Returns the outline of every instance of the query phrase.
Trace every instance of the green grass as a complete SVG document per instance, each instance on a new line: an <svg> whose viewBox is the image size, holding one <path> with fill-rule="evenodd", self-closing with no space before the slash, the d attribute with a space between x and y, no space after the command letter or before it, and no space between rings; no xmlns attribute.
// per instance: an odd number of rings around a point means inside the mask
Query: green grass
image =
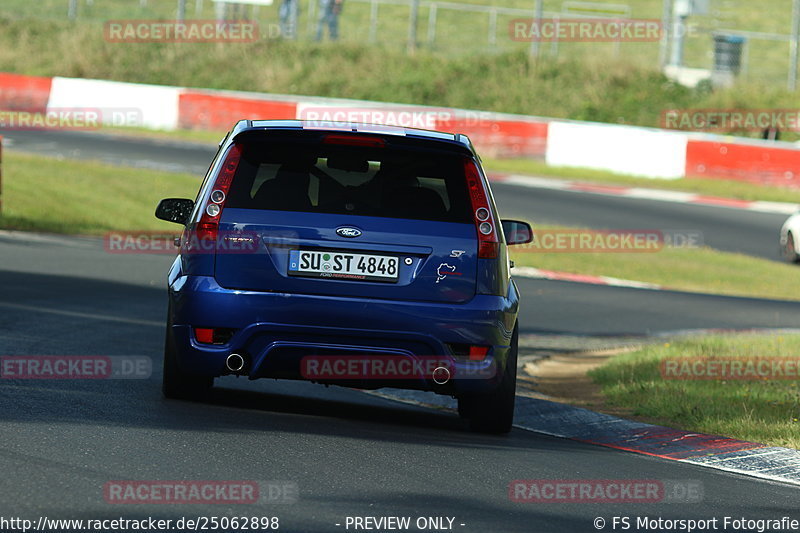
<svg viewBox="0 0 800 533"><path fill-rule="evenodd" d="M800 335L760 336L741 336L692 338L644 347L638 351L615 356L602 366L588 373L602 388L603 395L609 404L631 409L635 415L686 430L720 435L777 446L800 448L800 388L797 380L762 379L758 380L697 381L666 379L661 376L660 363L666 359L679 358L785 358L797 361L800 350Z"/></svg>
<svg viewBox="0 0 800 533"><path fill-rule="evenodd" d="M512 41L507 30L510 20L533 15L533 3L529 0L459 0L463 4L508 7L526 10L524 15L497 14L496 42L489 44L489 19L487 13L472 13L450 10L440 6L437 12L436 38L428 43L429 8L422 6L419 13L418 32L420 43L425 49L455 55L464 55L528 50L529 43ZM791 34L791 0L759 0L758 9L746 0L726 0L723 4L715 3L711 15L695 15L689 20L693 27L686 40L685 55L688 66L710 68L711 32L734 29L785 34ZM148 0L143 7L138 0L97 0L91 4L80 0L78 19L84 22L98 22L110 19L167 19L176 17L176 2L172 0ZM789 60L789 43L751 38L746 50L744 76L749 79L785 84ZM402 50L407 43L409 6L382 4L379 9L374 44ZM11 18L65 19L68 0L4 0L2 13ZM370 2L348 0L341 18L341 37L345 42L356 43L369 42ZM565 58L614 57L615 46L607 43L559 43L557 55ZM623 43L619 48L620 58L639 65L656 65L659 57L659 43ZM663 0L628 0L632 18L661 19ZM307 40L313 37L316 21L316 4L303 3L299 25L300 39ZM280 0L276 0L272 6L244 10L242 14L267 25L277 22ZM187 0L187 18L214 18L214 6L210 0L203 0L201 12L196 11L196 1ZM564 0L543 0L545 12L561 12ZM548 43L542 47L546 59L556 52ZM620 4L615 0L600 0L599 3Z"/></svg>
<svg viewBox="0 0 800 533"><path fill-rule="evenodd" d="M180 141L192 143L211 145L217 145L223 139L227 132L206 130L186 130L184 129L171 131L157 130L153 130L141 127L101 127L97 132L121 138L142 138L158 140Z"/></svg>
<svg viewBox="0 0 800 533"><path fill-rule="evenodd" d="M719 251L704 247L695 249L665 248L655 252L606 253L581 253L575 252L543 253L532 251L521 251L529 248L511 248L512 257L517 266L528 266L542 269L580 274L611 277L652 283L676 290L784 300L800 300L800 295L785 289L800 282L800 270L797 266L744 255ZM557 229L552 226L534 225L534 230ZM776 260L778 246L776 237ZM655 230L659 228L641 228Z"/></svg>
<svg viewBox="0 0 800 533"><path fill-rule="evenodd" d="M0 217L0 227L7 229L33 230L58 233L99 234L111 230L156 230L175 231L179 226L155 219L153 214L158 201L165 197L195 197L201 178L197 176L117 167L91 162L64 161L6 152L3 159L3 211Z"/></svg>

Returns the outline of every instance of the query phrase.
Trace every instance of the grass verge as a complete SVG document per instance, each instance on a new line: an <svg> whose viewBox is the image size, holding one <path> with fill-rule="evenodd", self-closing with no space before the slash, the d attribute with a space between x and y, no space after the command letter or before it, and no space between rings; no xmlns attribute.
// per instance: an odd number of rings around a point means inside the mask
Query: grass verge
<svg viewBox="0 0 800 533"><path fill-rule="evenodd" d="M719 251L708 248L663 248L654 252L604 253L561 252L557 253L542 253L531 247L511 247L511 254L517 266L528 266L542 269L598 276L605 276L654 283L671 289L736 296L790 300L800 300L800 296L785 288L800 282L800 270L797 266L740 254ZM560 229L552 226L536 226L535 230Z"/></svg>
<svg viewBox="0 0 800 533"><path fill-rule="evenodd" d="M191 130L183 129L171 131L163 130L154 130L142 127L103 127L96 131L105 135L123 138L140 138L156 140L173 141L212 145L217 145L223 138L228 131L208 130Z"/></svg>
<svg viewBox="0 0 800 533"><path fill-rule="evenodd" d="M779 358L797 362L796 354L800 352L800 335L774 336L743 336L691 338L657 345L646 346L634 352L617 355L599 368L589 372L589 376L602 387L602 394L609 405L632 409L633 414L687 430L720 435L777 446L800 448L800 389L797 379L721 380L685 380L663 379L661 371L662 361L675 358Z"/></svg>
<svg viewBox="0 0 800 533"><path fill-rule="evenodd" d="M3 211L0 217L0 227L7 229L32 230L59 233L84 234L99 234L111 230L176 230L176 225L157 220L153 214L158 201L165 197L195 197L200 180L198 176L110 166L94 162L66 161L6 152L3 161Z"/></svg>

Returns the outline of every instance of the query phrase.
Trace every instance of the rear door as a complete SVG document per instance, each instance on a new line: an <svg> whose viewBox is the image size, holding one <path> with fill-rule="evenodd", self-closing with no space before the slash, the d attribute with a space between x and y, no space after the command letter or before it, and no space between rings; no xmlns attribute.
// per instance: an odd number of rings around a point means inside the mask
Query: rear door
<svg viewBox="0 0 800 533"><path fill-rule="evenodd" d="M320 295L460 303L475 296L478 243L463 171L463 154L369 141L372 137L343 135L316 136L309 140L251 139L242 145L242 155L220 222L221 239L231 232L253 240L254 246L245 250L223 248L216 253L215 278L224 288Z"/></svg>

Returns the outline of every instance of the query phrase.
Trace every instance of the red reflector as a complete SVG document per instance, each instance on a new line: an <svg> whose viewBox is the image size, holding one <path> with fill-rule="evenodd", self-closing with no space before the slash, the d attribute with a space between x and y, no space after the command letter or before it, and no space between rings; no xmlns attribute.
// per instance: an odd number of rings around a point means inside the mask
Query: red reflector
<svg viewBox="0 0 800 533"><path fill-rule="evenodd" d="M196 229L196 234L198 239L201 240L216 241L218 230L218 224L214 223L202 222L197 224Z"/></svg>
<svg viewBox="0 0 800 533"><path fill-rule="evenodd" d="M214 329L210 328L195 328L194 331L196 340L200 343L208 344L212 344L213 342Z"/></svg>
<svg viewBox="0 0 800 533"><path fill-rule="evenodd" d="M483 346L471 345L469 351L469 360L475 361L479 361L484 360L488 352L489 348L488 346Z"/></svg>
<svg viewBox="0 0 800 533"><path fill-rule="evenodd" d="M380 148L384 147L386 143L384 139L375 137L354 135L330 134L324 136L323 143L328 144L332 144Z"/></svg>
<svg viewBox="0 0 800 533"><path fill-rule="evenodd" d="M482 240L481 239L479 247L479 254L478 254L480 258L493 259L497 258L499 253L499 243Z"/></svg>

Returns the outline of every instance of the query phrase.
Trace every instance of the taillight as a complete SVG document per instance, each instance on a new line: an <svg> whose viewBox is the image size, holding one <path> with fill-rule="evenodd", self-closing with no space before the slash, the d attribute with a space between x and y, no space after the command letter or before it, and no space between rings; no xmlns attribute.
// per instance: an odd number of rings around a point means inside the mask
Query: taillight
<svg viewBox="0 0 800 533"><path fill-rule="evenodd" d="M465 159L464 165L466 179L475 223L479 241L478 258L492 259L497 258L499 251L499 242L496 223L490 208L488 193L482 182L476 163L469 159Z"/></svg>
<svg viewBox="0 0 800 533"><path fill-rule="evenodd" d="M235 143L229 150L214 183L212 190L204 206L200 219L195 228L197 239L204 240L216 241L219 227L219 222L230 188L232 181L238 167L241 157L241 146Z"/></svg>

